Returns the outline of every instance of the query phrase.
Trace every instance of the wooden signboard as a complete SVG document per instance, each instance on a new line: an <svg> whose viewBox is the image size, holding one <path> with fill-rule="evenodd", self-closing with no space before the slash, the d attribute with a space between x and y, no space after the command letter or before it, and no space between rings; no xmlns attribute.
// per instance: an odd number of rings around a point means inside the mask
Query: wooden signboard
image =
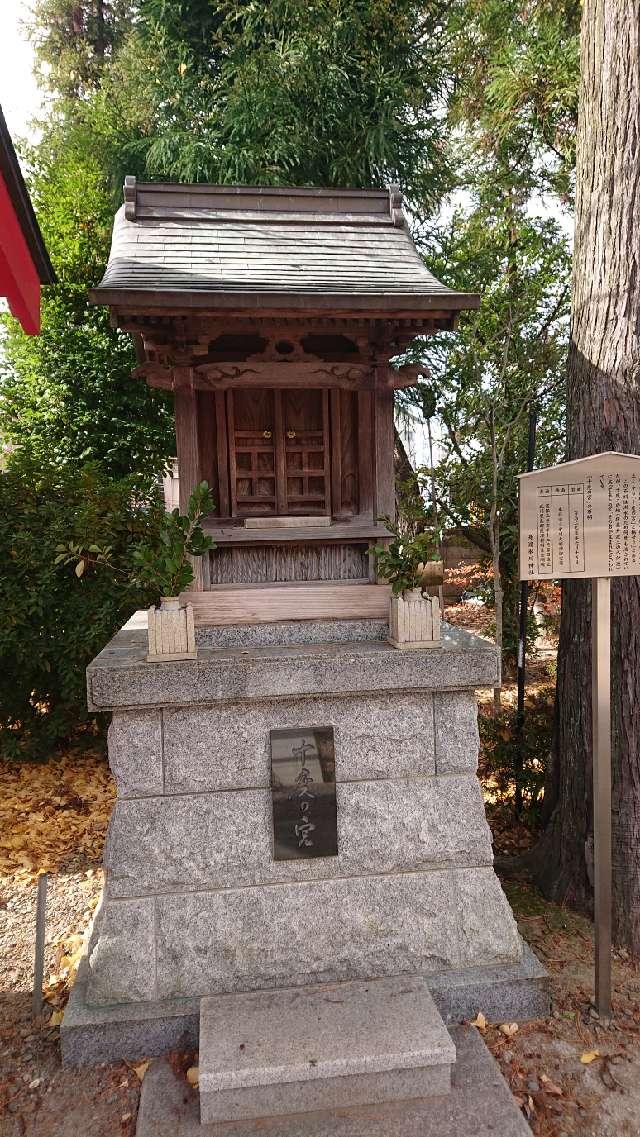
<svg viewBox="0 0 640 1137"><path fill-rule="evenodd" d="M596 938L596 1008L603 1017L611 1016L611 723L610 700L610 578L640 574L640 456L606 452L520 475L520 580L563 579L592 579L592 676L595 930Z"/></svg>
<svg viewBox="0 0 640 1137"><path fill-rule="evenodd" d="M640 456L605 452L520 476L520 579L577 579L633 575L640 573Z"/></svg>

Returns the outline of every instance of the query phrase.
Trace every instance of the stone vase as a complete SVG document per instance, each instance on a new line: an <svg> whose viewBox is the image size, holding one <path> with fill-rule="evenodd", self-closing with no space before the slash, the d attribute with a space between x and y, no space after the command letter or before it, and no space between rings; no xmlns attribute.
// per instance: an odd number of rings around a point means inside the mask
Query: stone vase
<svg viewBox="0 0 640 1137"><path fill-rule="evenodd" d="M179 597L162 597L159 607L152 606L148 611L148 651L147 662L158 662L195 659L197 654L195 638L193 608L191 604L181 605Z"/></svg>
<svg viewBox="0 0 640 1137"><path fill-rule="evenodd" d="M402 595L392 597L390 603L390 629L389 642L395 647L402 650L439 646L441 642L441 629L440 606L438 597L423 596L420 588L405 590Z"/></svg>

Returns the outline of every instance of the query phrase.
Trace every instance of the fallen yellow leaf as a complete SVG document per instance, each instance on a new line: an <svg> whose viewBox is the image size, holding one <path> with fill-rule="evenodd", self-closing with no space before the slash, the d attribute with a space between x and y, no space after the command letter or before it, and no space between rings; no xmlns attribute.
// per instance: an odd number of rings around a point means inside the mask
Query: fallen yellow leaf
<svg viewBox="0 0 640 1137"><path fill-rule="evenodd" d="M541 1074L540 1079L546 1092L556 1096L562 1096L562 1089L553 1082L551 1080L546 1074Z"/></svg>
<svg viewBox="0 0 640 1137"><path fill-rule="evenodd" d="M142 1081L145 1075L150 1064L150 1060L145 1060L139 1063L131 1065L131 1069L134 1071L140 1082Z"/></svg>
<svg viewBox="0 0 640 1137"><path fill-rule="evenodd" d="M508 1024L502 1024L499 1028L501 1032L505 1037L510 1038L514 1036L518 1031L519 1027L517 1023L512 1023Z"/></svg>
<svg viewBox="0 0 640 1137"><path fill-rule="evenodd" d="M64 1016L64 1010L55 1010L51 1015L48 1022L48 1026L54 1027L58 1026L62 1023Z"/></svg>
<svg viewBox="0 0 640 1137"><path fill-rule="evenodd" d="M188 1082L193 1088L197 1088L199 1084L199 1066L192 1066L187 1070L186 1074L186 1078Z"/></svg>
<svg viewBox="0 0 640 1137"><path fill-rule="evenodd" d="M586 1051L582 1053L580 1060L581 1063L586 1065L591 1063L600 1056L597 1050L591 1051Z"/></svg>
<svg viewBox="0 0 640 1137"><path fill-rule="evenodd" d="M476 1019L471 1021L470 1025L477 1027L481 1031L485 1031L487 1026L487 1022L486 1018L482 1012L478 1012Z"/></svg>

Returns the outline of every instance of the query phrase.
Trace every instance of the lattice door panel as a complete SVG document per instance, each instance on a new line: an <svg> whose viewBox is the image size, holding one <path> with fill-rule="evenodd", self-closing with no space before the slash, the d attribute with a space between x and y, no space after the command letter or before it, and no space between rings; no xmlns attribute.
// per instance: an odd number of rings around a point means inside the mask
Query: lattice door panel
<svg viewBox="0 0 640 1137"><path fill-rule="evenodd" d="M266 390L252 391L229 391L227 396L232 502L232 513L239 516L276 514L277 510L275 414L274 392Z"/></svg>
<svg viewBox="0 0 640 1137"><path fill-rule="evenodd" d="M329 459L328 392L319 390L303 391L282 391L282 419L284 438L284 498L285 512L289 514L324 514L330 512L330 476Z"/></svg>

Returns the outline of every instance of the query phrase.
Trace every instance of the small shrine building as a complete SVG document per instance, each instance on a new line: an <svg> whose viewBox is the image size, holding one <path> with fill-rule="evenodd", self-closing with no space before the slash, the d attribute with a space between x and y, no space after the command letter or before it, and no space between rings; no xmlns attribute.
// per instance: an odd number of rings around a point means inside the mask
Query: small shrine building
<svg viewBox="0 0 640 1137"><path fill-rule="evenodd" d="M197 655L149 659L147 613L137 613L86 669L89 709L112 714L107 748L118 791L106 844L104 894L62 1023L63 1060L77 1065L199 1048L201 1121L237 1121L360 1103L381 1103L447 1093L456 1054L446 1024L470 1020L479 1010L499 1022L549 1014L548 977L522 940L493 866L491 840L479 782L476 690L500 681L496 647L456 627L399 651L390 634L389 586L377 582L372 547L390 535L383 518L395 515L393 391L418 382L418 368L396 365L413 339L454 328L459 311L478 305L478 297L446 289L426 269L409 234L399 192L143 185L128 178L106 273L92 299L110 306L116 325L136 337L139 380L174 392L181 505L202 478L211 483L216 507L205 523L216 542L188 596L194 609ZM317 998L347 1015L320 1029ZM409 1031L398 998L410 1002L416 1031ZM334 1064L337 1038L350 1065Z"/></svg>
<svg viewBox="0 0 640 1137"><path fill-rule="evenodd" d="M303 188L256 188L204 185L141 184L129 176L125 185L125 201L115 220L112 249L104 279L92 293L93 302L109 305L114 323L134 336L138 357L135 378L174 393L181 508L185 508L194 485L206 478L217 506L205 525L218 547L204 562L191 598L200 622L225 618L220 588L301 583L336 586L313 594L313 615L378 614L387 608L387 589L376 596L372 546L388 533L381 518L395 514L393 391L417 383L420 368L392 364L416 337L454 328L460 310L479 306L479 297L445 288L426 268L410 235L399 190L342 190ZM300 593L290 605L280 596L279 616L296 617ZM365 586L345 594L346 584ZM235 595L235 614L243 599Z"/></svg>

